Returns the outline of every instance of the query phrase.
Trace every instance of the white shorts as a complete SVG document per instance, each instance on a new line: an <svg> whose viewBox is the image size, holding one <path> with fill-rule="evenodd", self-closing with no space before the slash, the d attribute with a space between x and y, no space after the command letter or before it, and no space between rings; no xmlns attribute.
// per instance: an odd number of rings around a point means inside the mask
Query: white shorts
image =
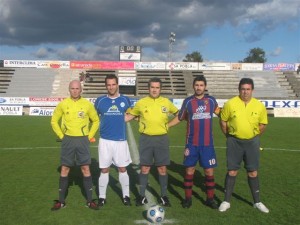
<svg viewBox="0 0 300 225"><path fill-rule="evenodd" d="M126 141L114 141L101 138L99 140L98 150L99 164L99 168L108 168L113 164L118 167L125 167L129 165L132 161L129 150L128 142Z"/></svg>

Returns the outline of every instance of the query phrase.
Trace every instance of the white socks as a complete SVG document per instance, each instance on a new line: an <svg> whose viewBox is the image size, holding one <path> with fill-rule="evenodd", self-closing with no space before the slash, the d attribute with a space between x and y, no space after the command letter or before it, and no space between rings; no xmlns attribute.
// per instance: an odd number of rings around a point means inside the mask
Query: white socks
<svg viewBox="0 0 300 225"><path fill-rule="evenodd" d="M129 189L129 177L127 171L123 172L124 173L120 172L119 173L119 181L121 185L122 188L123 198L126 196L130 197L128 196L130 196L129 193L130 192Z"/></svg>
<svg viewBox="0 0 300 225"><path fill-rule="evenodd" d="M101 173L99 178L98 180L99 194L99 198L102 198L106 199L106 192L109 181L109 173ZM130 196L129 178L127 171L123 172L119 172L119 181L121 185L123 195L123 199L126 196Z"/></svg>
<svg viewBox="0 0 300 225"><path fill-rule="evenodd" d="M105 200L106 196L106 193L107 187L109 180L109 173L101 173L99 179L98 178L99 192L99 198L104 198Z"/></svg>

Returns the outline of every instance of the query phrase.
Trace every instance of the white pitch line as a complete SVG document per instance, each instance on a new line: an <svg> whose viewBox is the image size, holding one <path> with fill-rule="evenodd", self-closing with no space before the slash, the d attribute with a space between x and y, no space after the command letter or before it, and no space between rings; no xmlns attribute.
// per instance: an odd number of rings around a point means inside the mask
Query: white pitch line
<svg viewBox="0 0 300 225"><path fill-rule="evenodd" d="M25 150L40 149L50 149L48 148L52 149L56 148L58 147L8 147L6 148L5 146L4 148L0 148L0 150Z"/></svg>
<svg viewBox="0 0 300 225"><path fill-rule="evenodd" d="M174 219L164 219L166 220L162 220L164 221L160 223L152 223L148 221L144 220L136 220L134 221L136 225L137 224L145 224L149 225L162 224L172 224L178 222Z"/></svg>
<svg viewBox="0 0 300 225"><path fill-rule="evenodd" d="M296 152L300 152L300 149L288 149L278 148L280 149L272 148L265 148L264 146L264 150L273 151L281 151ZM226 149L226 147L222 146L223 147L219 146L215 146L215 149ZM170 146L170 148L184 148L184 146Z"/></svg>
<svg viewBox="0 0 300 225"><path fill-rule="evenodd" d="M130 123L127 123L127 127L128 141L129 146L133 163L137 165L139 165L140 161L139 160L139 153L135 138L134 137L132 129ZM143 206L143 207L146 211L149 207L149 206L157 204L154 197L150 192L146 190L146 195L148 202L149 203ZM146 220L134 220L135 224L153 224ZM171 224L175 223L176 220L174 219L169 219L165 220L161 223L159 224ZM140 173L140 169L138 169L137 171L138 175Z"/></svg>
<svg viewBox="0 0 300 225"><path fill-rule="evenodd" d="M47 147L4 147L0 148L0 150L25 150L42 149L60 149L60 146L54 147L50 147L51 146ZM268 148L264 147L264 150L271 151L278 151L295 152L300 152L300 149L294 149L274 148ZM170 148L184 148L184 146L170 146ZM224 149L227 147L221 146L223 147L217 146L215 146L215 149ZM93 145L89 147L92 148L97 148L99 147L95 145ZM135 148L137 149L135 140L133 139L134 140ZM137 153L138 153L138 150L134 151ZM131 129L132 136L133 138L133 134ZM139 162L138 160L137 165ZM130 146L130 143L129 144ZM133 147L134 149L134 146ZM137 156L138 158L138 155Z"/></svg>
<svg viewBox="0 0 300 225"><path fill-rule="evenodd" d="M134 136L131 126L131 124L129 123L127 123L127 128L128 140L129 148L130 150L133 163L137 165L139 164L139 156L138 149Z"/></svg>

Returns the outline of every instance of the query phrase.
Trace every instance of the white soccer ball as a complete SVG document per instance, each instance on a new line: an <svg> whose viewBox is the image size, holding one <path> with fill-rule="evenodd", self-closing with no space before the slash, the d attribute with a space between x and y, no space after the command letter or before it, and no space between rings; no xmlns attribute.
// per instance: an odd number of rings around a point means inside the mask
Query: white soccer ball
<svg viewBox="0 0 300 225"><path fill-rule="evenodd" d="M154 205L150 207L147 211L147 219L152 223L160 223L164 220L165 212L164 208L162 206L158 205Z"/></svg>

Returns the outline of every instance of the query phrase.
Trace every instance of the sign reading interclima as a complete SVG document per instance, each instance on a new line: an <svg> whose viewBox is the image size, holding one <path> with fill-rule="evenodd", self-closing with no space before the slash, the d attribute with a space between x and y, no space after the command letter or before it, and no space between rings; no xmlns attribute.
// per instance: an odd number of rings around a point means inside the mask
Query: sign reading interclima
<svg viewBox="0 0 300 225"><path fill-rule="evenodd" d="M12 67L29 68L36 68L37 66L37 62L32 60L4 60L4 67Z"/></svg>

